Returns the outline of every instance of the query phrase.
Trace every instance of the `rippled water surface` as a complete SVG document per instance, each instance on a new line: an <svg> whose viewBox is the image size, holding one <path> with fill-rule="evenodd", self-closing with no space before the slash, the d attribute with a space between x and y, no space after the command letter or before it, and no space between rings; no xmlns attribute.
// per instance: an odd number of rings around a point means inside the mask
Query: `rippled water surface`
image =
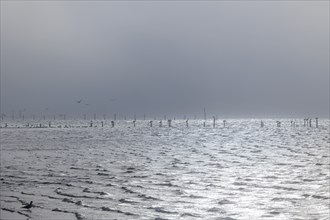
<svg viewBox="0 0 330 220"><path fill-rule="evenodd" d="M304 127L302 118L298 123L298 127L290 127L290 120L282 120L282 126L277 128L275 120L265 120L265 127L260 128L260 120L228 120L225 128L220 121L214 129L211 121L203 128L203 121L190 121L188 129L184 121L172 121L173 127L158 127L156 120L153 127L149 127L147 121L137 121L135 128L131 121L118 121L113 129L107 120L104 127L100 127L100 122L96 122L97 127L86 127L88 121L61 121L53 122L53 128L25 128L19 122L12 128L1 128L1 219L15 217L38 219L180 219L329 219L329 185L330 181L329 120L319 120L319 128ZM26 211L20 207L31 200L35 206ZM65 123L69 128L64 128Z"/></svg>

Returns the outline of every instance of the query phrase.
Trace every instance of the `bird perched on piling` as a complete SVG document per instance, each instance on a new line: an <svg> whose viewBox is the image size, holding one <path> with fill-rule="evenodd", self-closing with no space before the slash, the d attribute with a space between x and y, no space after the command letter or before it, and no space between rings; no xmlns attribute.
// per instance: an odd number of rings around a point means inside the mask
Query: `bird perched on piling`
<svg viewBox="0 0 330 220"><path fill-rule="evenodd" d="M29 204L22 207L22 208L29 209L32 207L32 203L33 203L31 200Z"/></svg>

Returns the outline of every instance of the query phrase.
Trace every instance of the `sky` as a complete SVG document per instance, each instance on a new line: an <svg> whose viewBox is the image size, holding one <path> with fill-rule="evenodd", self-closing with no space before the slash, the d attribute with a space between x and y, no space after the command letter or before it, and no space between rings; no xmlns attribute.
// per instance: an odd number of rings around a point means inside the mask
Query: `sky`
<svg viewBox="0 0 330 220"><path fill-rule="evenodd" d="M217 115L221 117L329 117L329 1L177 1L123 1L1 1L1 112L9 114L23 110L27 114L56 114L63 113L77 115L96 114L140 115L144 113L151 116L166 115L193 115L202 116L205 106L208 115Z"/></svg>

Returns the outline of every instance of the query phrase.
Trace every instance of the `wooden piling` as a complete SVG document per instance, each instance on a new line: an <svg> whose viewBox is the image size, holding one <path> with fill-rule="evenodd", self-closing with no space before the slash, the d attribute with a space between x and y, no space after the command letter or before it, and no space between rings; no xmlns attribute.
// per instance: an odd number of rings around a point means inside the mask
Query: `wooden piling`
<svg viewBox="0 0 330 220"><path fill-rule="evenodd" d="M204 120L206 120L206 110L204 106Z"/></svg>

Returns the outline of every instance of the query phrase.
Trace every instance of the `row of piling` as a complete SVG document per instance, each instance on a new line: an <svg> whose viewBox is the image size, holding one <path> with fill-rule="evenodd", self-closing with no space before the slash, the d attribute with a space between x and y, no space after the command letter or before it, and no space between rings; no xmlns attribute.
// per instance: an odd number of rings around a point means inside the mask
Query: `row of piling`
<svg viewBox="0 0 330 220"><path fill-rule="evenodd" d="M27 123L24 127L31 128L47 128L47 126L46 126L41 123L37 125L32 125L34 124ZM310 118L306 118L305 117L303 126L306 127L312 127L312 119ZM95 122L91 121L90 122L89 124L85 126L80 126L83 127L96 127ZM157 121L155 120L151 120L147 123L151 128ZM298 127L295 120L291 120L290 123L291 127ZM172 127L172 119L168 119L167 121L167 125L168 127ZM216 117L213 117L213 121L212 125L214 129L216 126ZM112 128L116 126L116 122L117 121L113 120L110 123ZM159 127L163 127L163 120L158 120L158 125ZM57 126L53 126L51 121L48 122L48 127L50 128L54 128ZM260 126L262 129L265 125L265 123L262 119L260 122ZM319 126L318 122L318 118L315 118L315 127L318 128ZM277 127L281 127L281 121L276 120L276 125ZM189 119L185 119L185 124L188 129L189 126ZM8 123L5 123L3 127L1 125L0 128L9 128ZM226 127L227 122L226 120L222 120L223 127ZM136 127L136 124L137 120L132 120L133 127ZM105 123L104 121L101 121L100 124L101 127L104 127ZM206 121L203 121L203 127L206 127ZM72 126L64 125L63 127L67 128ZM57 128L62 128L62 126L58 124Z"/></svg>

